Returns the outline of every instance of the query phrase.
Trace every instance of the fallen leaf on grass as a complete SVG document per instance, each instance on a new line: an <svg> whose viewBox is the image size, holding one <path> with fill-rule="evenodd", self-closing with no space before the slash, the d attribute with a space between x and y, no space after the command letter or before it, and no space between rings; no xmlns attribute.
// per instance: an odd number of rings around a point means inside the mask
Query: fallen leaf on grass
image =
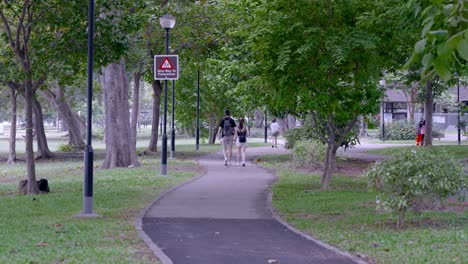
<svg viewBox="0 0 468 264"><path fill-rule="evenodd" d="M42 241L38 243L33 246L49 246L49 243Z"/></svg>

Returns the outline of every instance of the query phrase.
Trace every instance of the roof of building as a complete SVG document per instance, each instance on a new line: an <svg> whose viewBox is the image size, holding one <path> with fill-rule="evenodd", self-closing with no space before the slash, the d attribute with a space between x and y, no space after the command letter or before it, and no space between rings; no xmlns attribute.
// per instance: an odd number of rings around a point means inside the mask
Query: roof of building
<svg viewBox="0 0 468 264"><path fill-rule="evenodd" d="M394 89L387 89L386 92L385 101L390 102L407 102L409 101L406 97L403 91ZM460 85L459 89L460 93L460 101L468 101L468 85L462 86L464 85ZM455 95L455 98L457 98L457 88L456 86L448 90L451 94Z"/></svg>

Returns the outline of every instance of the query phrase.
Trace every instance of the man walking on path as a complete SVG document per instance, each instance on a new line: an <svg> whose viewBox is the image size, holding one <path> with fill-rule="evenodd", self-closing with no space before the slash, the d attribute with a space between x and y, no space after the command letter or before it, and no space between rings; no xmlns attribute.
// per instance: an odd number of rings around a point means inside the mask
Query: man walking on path
<svg viewBox="0 0 468 264"><path fill-rule="evenodd" d="M222 139L224 159L225 161L225 166L230 166L231 162L232 154L232 150L234 141L237 139L237 129L235 121L231 118L231 114L229 110L225 110L225 117L220 121L219 126L218 133L220 141Z"/></svg>
<svg viewBox="0 0 468 264"><path fill-rule="evenodd" d="M278 123L276 122L276 118L273 118L272 123L270 125L272 140L272 148L277 148L277 139L280 133L280 127Z"/></svg>

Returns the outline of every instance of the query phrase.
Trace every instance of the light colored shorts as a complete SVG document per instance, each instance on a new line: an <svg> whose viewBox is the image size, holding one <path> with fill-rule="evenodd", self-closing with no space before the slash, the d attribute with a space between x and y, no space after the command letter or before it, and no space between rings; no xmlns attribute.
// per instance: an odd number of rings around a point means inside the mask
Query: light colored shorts
<svg viewBox="0 0 468 264"><path fill-rule="evenodd" d="M234 140L234 136L224 136L222 139L222 143L225 147L232 146L233 146Z"/></svg>
<svg viewBox="0 0 468 264"><path fill-rule="evenodd" d="M246 146L244 147L247 147L247 141L245 142L241 142L243 143L239 142L239 138L237 138L236 143L236 145L238 148Z"/></svg>

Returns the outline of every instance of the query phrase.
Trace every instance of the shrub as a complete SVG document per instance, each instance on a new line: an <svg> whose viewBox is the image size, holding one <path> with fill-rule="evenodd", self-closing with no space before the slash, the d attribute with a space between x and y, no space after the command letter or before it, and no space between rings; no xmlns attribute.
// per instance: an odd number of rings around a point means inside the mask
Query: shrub
<svg viewBox="0 0 468 264"><path fill-rule="evenodd" d="M407 210L414 207L418 201L422 200L426 197L433 197L441 201L449 196L454 194L465 186L466 181L459 163L452 159L444 152L434 150L430 148L413 148L399 152L392 156L391 159L385 162L377 162L366 174L370 186L375 188L380 193L377 197L377 206L382 209L398 213L399 216L397 226L401 228L404 224L405 214Z"/></svg>
<svg viewBox="0 0 468 264"><path fill-rule="evenodd" d="M61 152L73 152L75 150L73 146L69 144L62 144L58 146L58 151Z"/></svg>
<svg viewBox="0 0 468 264"><path fill-rule="evenodd" d="M300 141L313 140L317 139L317 138L313 129L307 120L306 121L303 126L286 131L284 135L286 141L285 146L287 149L291 149L295 147L296 142Z"/></svg>
<svg viewBox="0 0 468 264"><path fill-rule="evenodd" d="M385 123L385 139L388 140L414 140L416 137L416 125L405 121L395 121L391 123ZM377 135L378 135L381 140L382 134L382 127L380 127Z"/></svg>
<svg viewBox="0 0 468 264"><path fill-rule="evenodd" d="M393 121L395 122L385 124L385 140L416 140L416 124L413 124L406 121ZM434 138L441 138L445 136L442 128L434 124L432 134ZM379 128L377 136L380 140L382 136L382 127Z"/></svg>
<svg viewBox="0 0 468 264"><path fill-rule="evenodd" d="M100 140L102 140L104 137L105 132L103 128L94 128L92 134L93 138Z"/></svg>
<svg viewBox="0 0 468 264"><path fill-rule="evenodd" d="M323 167L325 158L326 150L326 146L321 142L314 140L309 141L297 141L294 146L293 151L293 161L295 165L299 167L303 167L308 166L310 170L314 166Z"/></svg>

